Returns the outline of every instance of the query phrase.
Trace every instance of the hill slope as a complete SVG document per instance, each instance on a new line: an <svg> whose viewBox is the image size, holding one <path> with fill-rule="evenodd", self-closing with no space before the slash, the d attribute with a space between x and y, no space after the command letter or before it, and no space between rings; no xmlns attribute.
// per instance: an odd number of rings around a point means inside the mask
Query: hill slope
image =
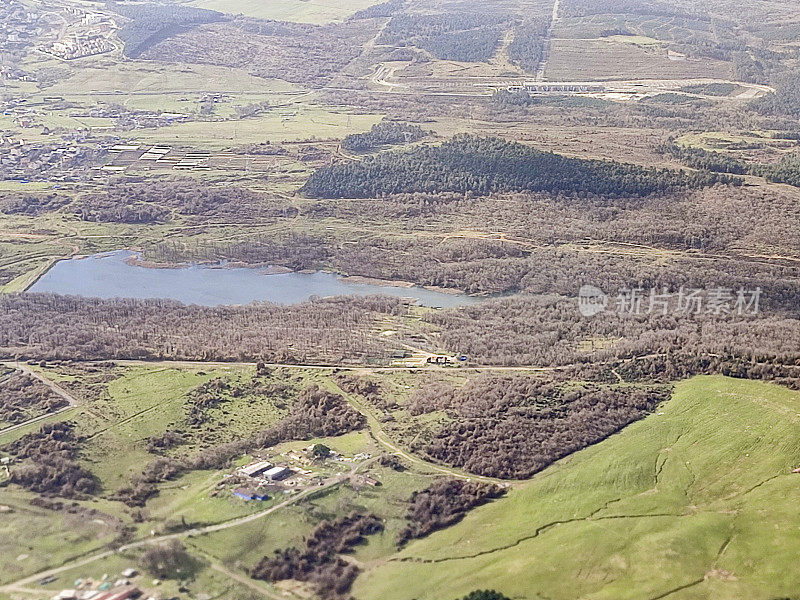
<svg viewBox="0 0 800 600"><path fill-rule="evenodd" d="M494 588L512 597L527 598L655 599L662 598L766 599L794 595L800 587L800 576L793 558L800 554L800 515L796 508L800 490L800 475L790 473L800 462L800 393L768 384L718 377L699 377L677 384L675 396L657 413L542 473L503 500L473 511L462 523L410 545L390 561L375 565L357 581L354 594L358 599L452 599L478 588Z"/></svg>

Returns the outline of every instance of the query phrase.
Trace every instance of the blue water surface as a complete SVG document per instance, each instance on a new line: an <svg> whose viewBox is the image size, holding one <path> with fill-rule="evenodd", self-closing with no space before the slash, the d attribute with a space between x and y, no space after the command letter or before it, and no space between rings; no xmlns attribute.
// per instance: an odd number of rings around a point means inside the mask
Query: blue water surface
<svg viewBox="0 0 800 600"><path fill-rule="evenodd" d="M423 306L443 308L461 306L480 302L481 298L464 295L454 295L418 287L407 288L345 282L336 274L323 272L271 274L265 269L217 267L195 264L178 268L148 268L125 262L136 254L128 250L59 261L30 288L29 292L50 293L105 298L165 298L177 300L184 303L210 306L247 304L254 301L266 301L284 304L296 304L314 296L368 295L379 294L415 299Z"/></svg>

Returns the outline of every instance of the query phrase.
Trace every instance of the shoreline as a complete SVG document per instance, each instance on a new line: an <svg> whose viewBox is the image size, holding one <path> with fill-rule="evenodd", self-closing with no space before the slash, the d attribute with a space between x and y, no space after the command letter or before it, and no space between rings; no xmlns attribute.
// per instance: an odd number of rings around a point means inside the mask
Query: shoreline
<svg viewBox="0 0 800 600"><path fill-rule="evenodd" d="M126 264L143 268L166 269L178 269L193 266L199 266L212 269L262 269L261 275L275 275L295 273L304 274L311 274L319 272L336 275L344 284L369 285L410 289L415 288L456 296L466 296L478 298L482 296L472 295L460 289L429 285L422 285L404 280L391 280L374 277L358 275L346 275L336 271L325 269L309 269L295 270L282 265L260 263L256 264L246 263L242 261L230 261L222 263L198 262L167 263L163 262L150 261L140 258L141 249L124 249L128 251L137 253L125 259Z"/></svg>
<svg viewBox="0 0 800 600"><path fill-rule="evenodd" d="M59 262L64 258L51 258L48 262L41 266L28 282L24 284L18 292L19 293L26 293L47 273ZM24 274L23 277L28 274Z"/></svg>
<svg viewBox="0 0 800 600"><path fill-rule="evenodd" d="M124 259L124 263L130 266L143 268L156 269L182 269L190 266L190 263L165 263L145 260L141 258L139 254L134 254Z"/></svg>
<svg viewBox="0 0 800 600"><path fill-rule="evenodd" d="M464 291L454 288L448 288L439 286L421 285L411 282L403 280L388 280L372 277L355 275L351 276L342 275L334 272L339 275L340 280L346 283L371 285L387 287L407 288L408 289L417 288L440 293L456 296L461 296L478 297L480 296L472 296Z"/></svg>
<svg viewBox="0 0 800 600"><path fill-rule="evenodd" d="M263 263L252 264L241 261L197 262L186 262L172 263L142 259L142 248L132 247L89 255L75 255L53 259L26 285L23 291L27 291L58 263L65 260L81 260L92 257L105 258L121 252L130 254L123 258L123 262L130 267L165 270L176 270L197 267L209 269L248 269L256 274L265 276L278 275L323 273L336 276L338 280L345 284L387 287L412 290L417 289L453 296L461 296L478 300L487 298L485 296L469 294L462 290L434 285L422 285L403 280L391 280L359 275L348 275L329 269L312 269L294 270L284 265Z"/></svg>

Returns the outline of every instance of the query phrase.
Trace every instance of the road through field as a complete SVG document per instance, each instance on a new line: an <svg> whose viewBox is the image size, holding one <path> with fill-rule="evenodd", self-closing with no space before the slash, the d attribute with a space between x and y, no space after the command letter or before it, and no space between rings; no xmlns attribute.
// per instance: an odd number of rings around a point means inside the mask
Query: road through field
<svg viewBox="0 0 800 600"><path fill-rule="evenodd" d="M560 0L554 0L553 9L551 20L543 45L542 58L538 66L535 79L538 82L544 81L545 77L545 73L550 54L554 27L559 18L559 14Z"/></svg>
<svg viewBox="0 0 800 600"><path fill-rule="evenodd" d="M416 456L404 450L395 443L382 428L380 421L367 404L360 399L356 394L350 394L335 383L337 392L341 394L353 408L365 417L372 437L375 441L390 453L401 457L407 461L432 471L460 479L481 481L500 484L505 486L517 482L472 474L460 470L435 463Z"/></svg>
<svg viewBox="0 0 800 600"><path fill-rule="evenodd" d="M67 571L111 556L115 554L170 540L192 537L215 532L242 525L261 519L320 491L336 486L350 479L362 467L372 461L365 461L353 467L349 473L331 478L319 486L309 488L274 506L254 514L211 525L186 530L174 533L150 537L126 544L114 550L108 550L95 553L69 561L60 566L39 572L13 582L0 586L0 592L25 591L26 586L33 584L40 579L52 576L57 576Z"/></svg>

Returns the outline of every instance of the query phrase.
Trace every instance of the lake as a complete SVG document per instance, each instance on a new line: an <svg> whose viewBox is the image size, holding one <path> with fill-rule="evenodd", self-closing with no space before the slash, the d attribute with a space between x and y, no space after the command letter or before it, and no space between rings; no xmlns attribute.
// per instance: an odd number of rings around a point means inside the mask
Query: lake
<svg viewBox="0 0 800 600"><path fill-rule="evenodd" d="M254 301L265 301L284 304L296 304L313 296L370 295L379 294L416 299L422 306L446 308L478 303L481 298L464 295L454 295L418 287L399 287L345 282L339 275L326 272L269 274L266 269L217 267L194 264L178 268L147 268L126 262L128 258L138 256L130 251L118 251L87 257L59 261L27 291L37 293L52 293L104 298L165 298L177 300L184 303L210 306L238 304L247 304Z"/></svg>

